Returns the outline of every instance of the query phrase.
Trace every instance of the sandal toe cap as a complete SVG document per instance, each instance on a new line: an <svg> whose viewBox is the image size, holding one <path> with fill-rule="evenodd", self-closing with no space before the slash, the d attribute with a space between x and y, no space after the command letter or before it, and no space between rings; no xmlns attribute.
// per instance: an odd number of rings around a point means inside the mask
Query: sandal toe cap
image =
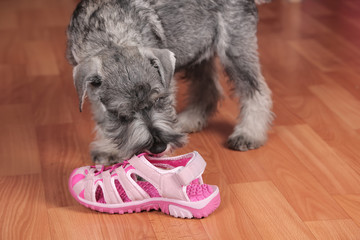
<svg viewBox="0 0 360 240"><path fill-rule="evenodd" d="M69 187L72 192L77 195L79 195L84 189L85 185L85 181L86 177L89 173L89 167L82 167L74 170L70 176L69 181Z"/></svg>

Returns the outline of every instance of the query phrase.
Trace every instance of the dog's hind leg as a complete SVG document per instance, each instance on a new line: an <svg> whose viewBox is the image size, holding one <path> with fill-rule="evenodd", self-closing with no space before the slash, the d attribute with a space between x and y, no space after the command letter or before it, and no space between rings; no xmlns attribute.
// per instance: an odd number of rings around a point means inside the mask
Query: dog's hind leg
<svg viewBox="0 0 360 240"><path fill-rule="evenodd" d="M218 45L218 53L228 75L230 80L233 84L235 93L240 97L241 103L240 113L238 117L238 122L229 138L227 142L229 148L236 150L245 151L257 148L264 144L267 139L267 132L274 116L271 111L272 106L271 93L261 73L257 49L256 26L256 15L250 15L248 19L244 18L235 19L236 17L227 20L225 24L227 31L222 35ZM242 20L243 24L239 24Z"/></svg>
<svg viewBox="0 0 360 240"><path fill-rule="evenodd" d="M209 59L196 64L192 65L186 69L186 77L190 82L188 92L187 106L185 110L178 115L178 122L183 132L195 132L200 130L207 124L207 120L216 110L218 102L222 95L222 90L220 84L218 83L214 60L214 56Z"/></svg>

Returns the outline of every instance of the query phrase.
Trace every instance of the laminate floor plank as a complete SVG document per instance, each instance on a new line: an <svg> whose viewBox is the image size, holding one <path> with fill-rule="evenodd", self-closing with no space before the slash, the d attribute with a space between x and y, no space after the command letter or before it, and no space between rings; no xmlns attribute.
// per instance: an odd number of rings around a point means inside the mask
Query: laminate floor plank
<svg viewBox="0 0 360 240"><path fill-rule="evenodd" d="M0 182L1 186L0 191L0 239L50 239L50 228L47 213L47 209L44 194L44 189L41 177L38 173L30 175L0 177Z"/></svg>
<svg viewBox="0 0 360 240"><path fill-rule="evenodd" d="M335 199L342 207L358 226L359 228L360 226L360 195L338 195L333 197L335 198Z"/></svg>
<svg viewBox="0 0 360 240"><path fill-rule="evenodd" d="M278 127L279 136L285 142L286 142L293 152L303 164L309 169L322 185L326 188L329 193L333 194L360 193L360 176L354 169L349 166L338 156L336 154L329 145L318 136L311 128L306 125L297 125L287 130L282 127Z"/></svg>
<svg viewBox="0 0 360 240"><path fill-rule="evenodd" d="M307 225L318 240L355 240L359 239L360 233L360 228L350 219L338 219L340 220L322 221L306 222L306 226Z"/></svg>
<svg viewBox="0 0 360 240"><path fill-rule="evenodd" d="M234 192L241 205L243 205L247 214L254 223L263 239L315 239L313 235L282 195L271 182L254 182L231 185L231 188Z"/></svg>

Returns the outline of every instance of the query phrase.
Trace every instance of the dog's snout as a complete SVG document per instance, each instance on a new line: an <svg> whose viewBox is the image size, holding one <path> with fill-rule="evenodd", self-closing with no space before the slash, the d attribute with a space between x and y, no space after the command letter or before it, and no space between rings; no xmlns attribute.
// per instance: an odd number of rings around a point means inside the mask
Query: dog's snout
<svg viewBox="0 0 360 240"><path fill-rule="evenodd" d="M167 144L161 141L155 141L152 146L149 150L150 152L154 154L158 154L164 152L166 150L167 146Z"/></svg>

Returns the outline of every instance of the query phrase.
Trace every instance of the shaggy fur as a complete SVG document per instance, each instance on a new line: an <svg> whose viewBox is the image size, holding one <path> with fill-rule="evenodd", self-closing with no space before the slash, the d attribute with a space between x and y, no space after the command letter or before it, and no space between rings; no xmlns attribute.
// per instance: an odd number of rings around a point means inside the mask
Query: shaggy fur
<svg viewBox="0 0 360 240"><path fill-rule="evenodd" d="M214 113L222 92L216 77L214 62L215 54L219 57L234 86L235 93L242 98L238 124L227 141L230 148L243 151L256 148L265 143L269 126L272 120L270 92L261 73L258 58L256 33L258 16L254 0L82 0L74 11L68 30L68 39L67 58L74 67L74 81L79 97L80 111L86 94L91 102L94 118L97 124L97 138L92 144L92 155L95 162L102 163L114 163L130 157L135 153L146 151L158 154L183 145L186 139L184 132L193 132L201 130L206 124L208 117ZM189 89L189 104L185 111L176 116L175 107L173 73L179 70L185 70L191 85Z"/></svg>

